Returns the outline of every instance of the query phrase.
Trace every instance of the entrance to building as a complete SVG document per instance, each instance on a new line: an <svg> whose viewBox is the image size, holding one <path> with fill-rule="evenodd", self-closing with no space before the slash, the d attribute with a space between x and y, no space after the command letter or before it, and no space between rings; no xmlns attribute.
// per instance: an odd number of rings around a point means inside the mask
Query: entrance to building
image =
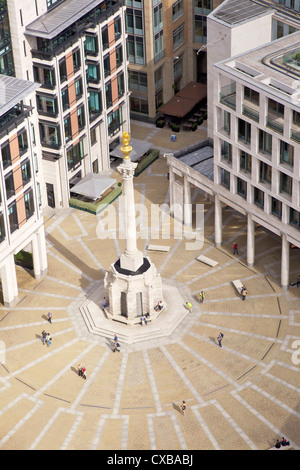
<svg viewBox="0 0 300 470"><path fill-rule="evenodd" d="M54 192L54 188L53 184L46 183L47 199L47 200L49 207L55 208L55 201Z"/></svg>
<svg viewBox="0 0 300 470"><path fill-rule="evenodd" d="M137 309L136 316L142 316L143 312L142 297L142 293L140 292L136 294L136 305Z"/></svg>
<svg viewBox="0 0 300 470"><path fill-rule="evenodd" d="M126 294L125 292L121 292L121 315L127 317L127 309Z"/></svg>

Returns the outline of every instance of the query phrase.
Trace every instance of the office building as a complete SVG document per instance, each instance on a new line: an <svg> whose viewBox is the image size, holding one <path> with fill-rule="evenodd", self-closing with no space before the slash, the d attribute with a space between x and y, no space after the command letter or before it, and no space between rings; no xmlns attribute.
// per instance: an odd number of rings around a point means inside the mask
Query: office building
<svg viewBox="0 0 300 470"><path fill-rule="evenodd" d="M125 12L124 1L114 0L40 0L19 2L15 0L7 0L7 7L10 29L10 39L14 61L15 77L33 81L41 85L36 93L34 105L38 113L38 138L41 144L43 174L45 186L42 188L43 206L68 207L71 187L88 173L97 173L110 168L109 150L118 144L122 132L130 130L128 101L125 20Z"/></svg>
<svg viewBox="0 0 300 470"><path fill-rule="evenodd" d="M41 186L43 179L41 172L41 161L39 157L39 147L36 140L37 124L36 114L31 104L34 100L35 90L39 87L35 83L7 76L0 75L0 148L1 152L0 171L0 272L4 305L10 307L15 303L18 297L18 290L15 263L15 255L29 246L29 250L32 254L34 275L37 280L47 272L47 264L45 238L43 220L40 209L41 203Z"/></svg>
<svg viewBox="0 0 300 470"><path fill-rule="evenodd" d="M222 208L227 205L244 217L247 229L247 264L252 267L255 263L255 229L258 225L281 238L282 250L281 259L281 286L286 289L290 283L289 262L293 247L300 247L300 75L299 59L300 45L300 28L299 13L290 15L290 7L285 16L283 7L277 10L274 3L248 0L225 0L208 18L208 141L213 151L211 155L211 177L206 176L201 167L185 167L173 157L169 157L171 193L178 198L178 186L182 186L182 204L191 200L191 184L198 186L215 201L215 245L222 245ZM219 35L219 43L213 43Z"/></svg>

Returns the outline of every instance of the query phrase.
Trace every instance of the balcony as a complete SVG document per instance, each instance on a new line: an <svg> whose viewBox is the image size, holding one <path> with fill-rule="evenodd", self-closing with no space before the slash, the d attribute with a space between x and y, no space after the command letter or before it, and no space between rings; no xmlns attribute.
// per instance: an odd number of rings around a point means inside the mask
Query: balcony
<svg viewBox="0 0 300 470"><path fill-rule="evenodd" d="M281 134L283 134L284 122L284 116L279 114L273 114L269 113L266 120L266 126L271 129Z"/></svg>
<svg viewBox="0 0 300 470"><path fill-rule="evenodd" d="M20 104L12 108L0 118L0 137L5 136L3 135L7 134L17 126L24 121L25 118L33 108L29 106L25 106L24 104Z"/></svg>
<svg viewBox="0 0 300 470"><path fill-rule="evenodd" d="M253 103L247 101L247 104L243 104L243 112L242 110L243 115L257 122L259 122L259 107Z"/></svg>
<svg viewBox="0 0 300 470"><path fill-rule="evenodd" d="M222 87L219 96L219 101L220 103L225 105L234 110L236 110L236 85L237 84L233 83L232 84Z"/></svg>

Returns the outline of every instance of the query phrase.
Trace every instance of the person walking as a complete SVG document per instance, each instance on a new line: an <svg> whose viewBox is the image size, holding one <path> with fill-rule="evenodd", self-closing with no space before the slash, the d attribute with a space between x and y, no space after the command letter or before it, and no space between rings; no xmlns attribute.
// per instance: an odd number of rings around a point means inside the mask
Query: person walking
<svg viewBox="0 0 300 470"><path fill-rule="evenodd" d="M233 246L233 255L237 254L238 256L238 244L235 242Z"/></svg>
<svg viewBox="0 0 300 470"><path fill-rule="evenodd" d="M183 416L185 416L186 410L186 402L183 400L180 406Z"/></svg>
<svg viewBox="0 0 300 470"><path fill-rule="evenodd" d="M82 365L80 364L79 363L77 367L78 371L78 376L82 376Z"/></svg>
<svg viewBox="0 0 300 470"><path fill-rule="evenodd" d="M186 301L186 306L191 313L192 311L192 304L190 302Z"/></svg>
<svg viewBox="0 0 300 470"><path fill-rule="evenodd" d="M220 333L217 339L218 341L219 347L222 347L222 342L224 335L224 334L220 332Z"/></svg>
<svg viewBox="0 0 300 470"><path fill-rule="evenodd" d="M47 347L49 347L51 345L52 341L52 336L51 338L50 333L47 333L46 339L47 343Z"/></svg>
<svg viewBox="0 0 300 470"><path fill-rule="evenodd" d="M84 380L86 380L86 368L84 365L81 369L81 375Z"/></svg>
<svg viewBox="0 0 300 470"><path fill-rule="evenodd" d="M115 351L119 352L121 351L117 348L120 347L120 344L119 344L117 335L115 335L113 342L114 342L114 346L112 351L115 352Z"/></svg>
<svg viewBox="0 0 300 470"><path fill-rule="evenodd" d="M50 312L48 312L47 317L49 323L52 323L52 313Z"/></svg>
<svg viewBox="0 0 300 470"><path fill-rule="evenodd" d="M42 336L43 345L46 343L47 339L47 334L45 330L43 330L41 334Z"/></svg>
<svg viewBox="0 0 300 470"><path fill-rule="evenodd" d="M242 300L245 300L246 299L247 291L244 285L241 290L241 296Z"/></svg>
<svg viewBox="0 0 300 470"><path fill-rule="evenodd" d="M204 298L205 294L202 290L199 295L199 302L202 303L204 302Z"/></svg>

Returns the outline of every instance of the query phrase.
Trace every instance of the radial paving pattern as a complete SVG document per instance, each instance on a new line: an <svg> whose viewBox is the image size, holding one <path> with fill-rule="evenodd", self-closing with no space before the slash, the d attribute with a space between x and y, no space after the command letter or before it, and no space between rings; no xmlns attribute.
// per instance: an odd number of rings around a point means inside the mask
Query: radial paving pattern
<svg viewBox="0 0 300 470"><path fill-rule="evenodd" d="M84 328L78 333L68 307L82 293L104 278L105 271L124 249L124 239L99 239L96 234L97 219L89 214L71 209L54 212L45 218L49 269L48 274L40 281L34 280L30 273L18 268L19 301L14 309L0 309L0 338L5 344L5 360L0 367L0 449L177 449L269 449L278 437L286 436L294 448L300 447L299 420L300 366L292 362L293 343L300 335L300 288L283 292L279 286L281 243L258 227L256 231L256 266L250 269L246 266L246 223L231 210L224 208L224 245L218 250L213 244L214 217L213 206L195 187L193 193L194 203L205 203L205 242L201 251L185 251L185 239L160 239L158 243L170 245L169 253L150 253L150 257L163 277L185 288L192 299L194 320L178 341L171 337L150 344L124 345L120 353L111 353L111 340L85 334ZM144 204L146 209L141 215L141 222L145 227L151 204L169 203L165 159L161 158L135 180L136 202ZM240 279L247 285L248 299L242 302L232 284L233 279ZM300 266L300 249L291 252L291 281ZM195 259L201 253L219 261L215 268L209 268ZM50 347L42 344L41 333L44 328L52 334L53 341ZM138 242L139 248L147 254L146 246L159 240L140 238ZM80 379L77 374L78 362L87 367L87 380ZM178 407L183 399L189 408L183 418ZM239 256L232 256L232 244L237 239L239 246ZM195 301L201 289L206 295L203 305ZM221 330L224 334L223 347L219 347L216 338ZM51 309L54 323L47 324L46 314ZM166 214L163 223L169 222Z"/></svg>

